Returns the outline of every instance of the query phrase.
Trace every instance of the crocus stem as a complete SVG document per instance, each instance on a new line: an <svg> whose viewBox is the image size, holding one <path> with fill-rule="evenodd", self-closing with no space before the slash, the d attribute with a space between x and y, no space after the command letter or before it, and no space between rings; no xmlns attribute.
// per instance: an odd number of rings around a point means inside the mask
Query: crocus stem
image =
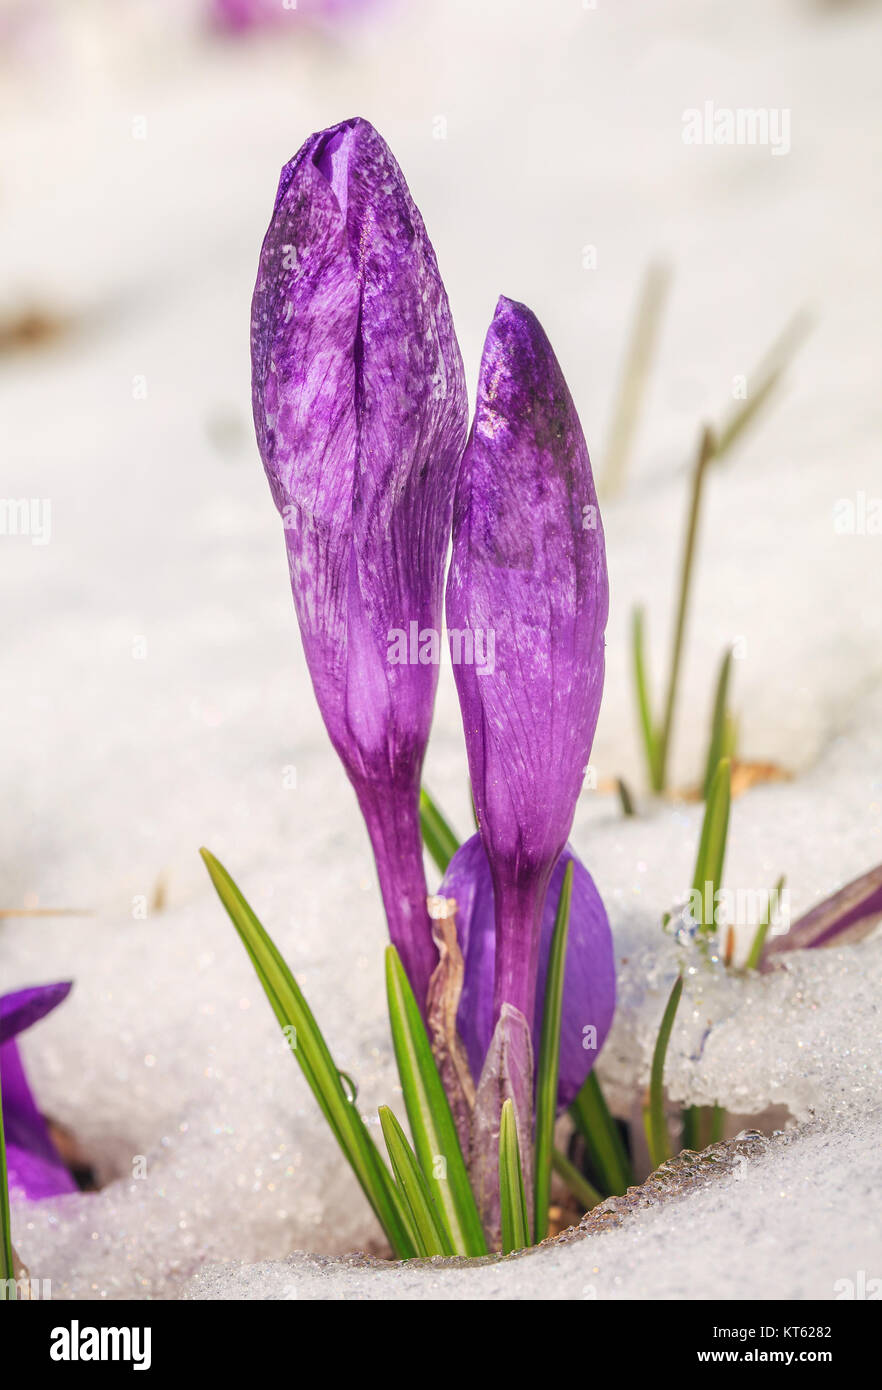
<svg viewBox="0 0 882 1390"><path fill-rule="evenodd" d="M540 885L533 881L523 885L494 885L496 908L496 962L494 1004L494 1015L498 1018L503 1004L507 1003L519 1010L528 1021L534 1018L541 914L547 889L547 880Z"/></svg>
<svg viewBox="0 0 882 1390"><path fill-rule="evenodd" d="M418 787L391 797L375 796L370 789L358 795L372 844L391 939L397 950L421 1010L425 1016L429 980L438 960L426 904L427 892L419 814Z"/></svg>
<svg viewBox="0 0 882 1390"><path fill-rule="evenodd" d="M658 739L657 762L654 770L653 791L663 791L666 785L668 756L673 722L689 599L695 547L697 538L704 482L708 466L715 453L714 435L708 426L704 426L693 471L690 504L682 562L677 612L672 647L664 715Z"/></svg>

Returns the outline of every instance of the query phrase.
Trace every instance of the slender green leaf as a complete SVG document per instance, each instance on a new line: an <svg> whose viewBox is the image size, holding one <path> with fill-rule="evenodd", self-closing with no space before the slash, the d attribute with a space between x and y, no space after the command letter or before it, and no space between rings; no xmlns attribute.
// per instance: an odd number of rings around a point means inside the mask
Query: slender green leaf
<svg viewBox="0 0 882 1390"><path fill-rule="evenodd" d="M534 1178L534 1238L537 1244L547 1233L554 1127L557 1111L562 1003L573 879L573 860L567 863L559 897L548 963L537 1073Z"/></svg>
<svg viewBox="0 0 882 1390"><path fill-rule="evenodd" d="M11 1222L8 1187L8 1174L6 1156L5 1136L2 1115L2 1095L0 1095L0 1281L15 1280L15 1272L11 1238Z"/></svg>
<svg viewBox="0 0 882 1390"><path fill-rule="evenodd" d="M420 819L424 844L434 862L442 875L446 872L449 862L459 847L459 841L428 792L423 788L420 792Z"/></svg>
<svg viewBox="0 0 882 1390"><path fill-rule="evenodd" d="M729 759L723 759L718 765L711 783L710 793L706 804L693 883L693 893L700 895L701 905L699 926L707 933L715 931L715 895L721 884L726 847L731 797L731 764Z"/></svg>
<svg viewBox="0 0 882 1390"><path fill-rule="evenodd" d="M659 759L658 738L653 719L647 681L645 654L644 614L643 608L636 608L632 615L632 648L633 670L643 744L650 784L654 791L663 790L659 783Z"/></svg>
<svg viewBox="0 0 882 1390"><path fill-rule="evenodd" d="M624 817L633 817L635 813L634 801L626 782L620 777L616 779L617 790Z"/></svg>
<svg viewBox="0 0 882 1390"><path fill-rule="evenodd" d="M209 851L202 849L201 854L213 884L242 941L290 1047L339 1144L396 1253L404 1259L415 1254L403 1217L399 1195L356 1107L346 1092L338 1070L315 1020L286 963L227 871Z"/></svg>
<svg viewBox="0 0 882 1390"><path fill-rule="evenodd" d="M502 1234L502 1253L506 1255L529 1246L529 1226L526 1196L523 1180L516 1120L512 1098L507 1098L502 1105L499 1141L499 1178Z"/></svg>
<svg viewBox="0 0 882 1390"><path fill-rule="evenodd" d="M396 949L391 945L386 951L386 978L391 1029L400 1079L415 1149L454 1253L475 1256L487 1253L487 1247L448 1101L437 1069L420 1011Z"/></svg>
<svg viewBox="0 0 882 1390"><path fill-rule="evenodd" d="M554 1169L567 1185L572 1194L576 1197L583 1206L585 1211L590 1210L604 1200L602 1196L572 1162L559 1149L555 1148L552 1155L552 1161Z"/></svg>
<svg viewBox="0 0 882 1390"><path fill-rule="evenodd" d="M657 790L665 790L681 663L691 591L691 582L706 474L715 451L714 434L708 426L703 426L692 472L688 518L682 553L677 607L669 668L664 712L657 739Z"/></svg>
<svg viewBox="0 0 882 1390"><path fill-rule="evenodd" d="M745 964L745 969L758 969L762 958L765 943L774 914L774 907L784 886L785 876L781 875L778 880L773 893L767 894L767 901L749 951Z"/></svg>
<svg viewBox="0 0 882 1390"><path fill-rule="evenodd" d="M710 1123L709 1144L718 1143L723 1137L725 1128L726 1114L725 1108L719 1104L715 1104L711 1109L710 1118Z"/></svg>
<svg viewBox="0 0 882 1390"><path fill-rule="evenodd" d="M570 1108L570 1113L584 1140L592 1171L601 1183L606 1195L622 1195L634 1184L635 1179L620 1131L606 1104L596 1073L592 1070Z"/></svg>
<svg viewBox="0 0 882 1390"><path fill-rule="evenodd" d="M656 261L649 264L642 286L630 334L615 404L599 490L602 497L610 497L620 491L624 482L635 433L646 394L646 388L653 359L656 353L663 313L671 278L670 268L664 263Z"/></svg>
<svg viewBox="0 0 882 1390"><path fill-rule="evenodd" d="M717 682L709 743L703 785L703 799L707 801L710 795L713 778L721 760L731 751L727 746L731 723L728 713L728 692L730 680L733 652L730 647L726 652L720 666Z"/></svg>
<svg viewBox="0 0 882 1390"><path fill-rule="evenodd" d="M683 1148L695 1152L700 1151L703 1147L701 1136L702 1118L702 1108L695 1105L683 1108L682 1117L681 1144Z"/></svg>
<svg viewBox="0 0 882 1390"><path fill-rule="evenodd" d="M453 1255L453 1250L439 1218L426 1179L421 1170L415 1155L399 1123L389 1107L381 1106L378 1112L393 1172L409 1208L418 1254L422 1256Z"/></svg>
<svg viewBox="0 0 882 1390"><path fill-rule="evenodd" d="M811 327L811 316L804 309L796 314L769 350L749 379L753 383L748 397L734 408L720 430L716 451L717 458L722 458L733 446L747 426L752 422L776 389L787 367L792 360Z"/></svg>
<svg viewBox="0 0 882 1390"><path fill-rule="evenodd" d="M652 1167L656 1168L671 1156L664 1104L664 1069L667 1050L683 986L683 977L679 976L674 985L664 1011L654 1051L651 1070L649 1103L646 1124L647 1137Z"/></svg>
<svg viewBox="0 0 882 1390"><path fill-rule="evenodd" d="M683 1110L682 1147L694 1151L700 1151L722 1138L726 1119L726 1109L716 1104L712 1106L692 1106Z"/></svg>

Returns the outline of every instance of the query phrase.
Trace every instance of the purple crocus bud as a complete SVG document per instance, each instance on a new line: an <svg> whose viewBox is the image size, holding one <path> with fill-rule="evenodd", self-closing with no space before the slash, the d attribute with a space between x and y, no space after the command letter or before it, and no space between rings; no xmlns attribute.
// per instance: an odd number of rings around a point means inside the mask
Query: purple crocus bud
<svg viewBox="0 0 882 1390"><path fill-rule="evenodd" d="M437 684L443 579L455 481L467 429L467 401L462 361L435 256L402 174L385 142L365 120L353 119L311 137L282 172L272 219L264 241L252 308L253 405L258 444L276 504L284 520L291 580L306 657L322 716L354 787L372 840L390 930L421 1005L425 1003L429 976L437 958L428 917L418 809L419 782Z"/></svg>
<svg viewBox="0 0 882 1390"><path fill-rule="evenodd" d="M592 743L602 694L608 591L604 541L587 448L574 405L556 357L540 324L526 307L502 297L487 335L480 370L475 417L459 475L454 509L452 562L447 588L447 617L477 816L492 879L496 927L494 1018L508 1002L530 1021L534 1020L541 922L550 878L567 840ZM457 649L477 650L480 638L483 651L493 650L493 661L479 665L457 660Z"/></svg>
<svg viewBox="0 0 882 1390"><path fill-rule="evenodd" d="M76 1184L53 1144L45 1119L36 1105L27 1080L16 1040L17 1035L50 1012L66 998L71 988L70 981L17 991L0 997L0 1086L10 1192L16 1189L31 1200L77 1191Z"/></svg>
<svg viewBox="0 0 882 1390"><path fill-rule="evenodd" d="M824 900L796 921L789 930L781 934L771 934L767 937L760 966L760 970L769 970L782 963L780 957L796 950L813 948L838 947L860 941L870 934L882 920L882 865L878 865Z"/></svg>
<svg viewBox="0 0 882 1390"><path fill-rule="evenodd" d="M573 860L574 872L562 1004L558 1102L562 1110L576 1097L603 1046L613 1019L616 986L613 941L605 909L591 876L568 846L553 871L541 921L536 1000L531 1026L534 1058L539 1052L546 976L557 906L567 863ZM458 849L448 868L439 894L456 901L457 934L464 961L464 983L456 1020L475 1078L481 1074L494 1029L495 915L490 868L480 835L475 835Z"/></svg>

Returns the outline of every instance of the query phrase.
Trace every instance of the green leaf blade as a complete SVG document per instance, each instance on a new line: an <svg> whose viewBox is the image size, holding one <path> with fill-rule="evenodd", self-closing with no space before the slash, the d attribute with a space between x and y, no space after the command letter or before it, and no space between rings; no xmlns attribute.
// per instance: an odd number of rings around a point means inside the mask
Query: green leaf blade
<svg viewBox="0 0 882 1390"><path fill-rule="evenodd" d="M652 715L646 670L645 653L644 610L638 607L632 613L632 653L633 673L643 745L650 785L654 792L663 791L663 785L660 780L659 743Z"/></svg>
<svg viewBox="0 0 882 1390"><path fill-rule="evenodd" d="M411 1216L418 1254L424 1257L453 1255L452 1247L437 1213L426 1179L420 1168L415 1155L398 1121L389 1107L380 1106L379 1116L393 1173L406 1201Z"/></svg>
<svg viewBox="0 0 882 1390"><path fill-rule="evenodd" d="M392 945L386 951L386 977L390 1022L396 1058L412 1137L421 1168L427 1179L438 1213L455 1254L475 1256L487 1254L487 1247L450 1108L437 1068L419 1008L397 952Z"/></svg>
<svg viewBox="0 0 882 1390"><path fill-rule="evenodd" d="M423 787L420 791L419 813L424 845L442 875L445 874L450 861L460 846L458 839L428 792Z"/></svg>
<svg viewBox="0 0 882 1390"><path fill-rule="evenodd" d="M516 1118L511 1098L507 1098L502 1105L499 1141L499 1176L502 1240L502 1253L506 1255L525 1248L529 1245L527 1203L523 1180Z"/></svg>
<svg viewBox="0 0 882 1390"><path fill-rule="evenodd" d="M291 1045L291 1028L294 1040L292 1051L328 1123L397 1255L405 1259L415 1253L391 1178L356 1107L346 1093L338 1070L310 1009L283 958L226 869L209 851L202 849L201 854L216 891L246 949L276 1017Z"/></svg>
<svg viewBox="0 0 882 1390"><path fill-rule="evenodd" d="M707 933L715 931L715 896L721 884L726 848L731 801L731 761L726 757L718 765L711 783L710 793L706 803L693 884L693 894L698 895L702 904L698 926Z"/></svg>
<svg viewBox="0 0 882 1390"><path fill-rule="evenodd" d="M728 699L733 652L730 647L724 655L718 674L710 735L703 782L703 797L705 801L709 800L714 776L721 760L727 755L727 745L729 736Z"/></svg>
<svg viewBox="0 0 882 1390"><path fill-rule="evenodd" d="M573 879L573 860L567 863L559 898L549 956L537 1072L534 1179L534 1238L537 1243L547 1235L554 1128L557 1111L562 1003Z"/></svg>
<svg viewBox="0 0 882 1390"><path fill-rule="evenodd" d="M603 1201L603 1197L563 1152L555 1148L552 1155L552 1161L554 1169L567 1185L570 1191L582 1204L585 1211L591 1210Z"/></svg>
<svg viewBox="0 0 882 1390"><path fill-rule="evenodd" d="M671 1156L664 1104L664 1066L669 1042L683 987L683 977L679 975L673 987L664 1011L654 1051L651 1069L649 1103L646 1127L651 1163L654 1170Z"/></svg>
<svg viewBox="0 0 882 1390"><path fill-rule="evenodd" d="M620 1131L608 1108L596 1073L593 1069L571 1106L570 1113L583 1138L596 1175L602 1180L607 1195L623 1195L636 1181Z"/></svg>

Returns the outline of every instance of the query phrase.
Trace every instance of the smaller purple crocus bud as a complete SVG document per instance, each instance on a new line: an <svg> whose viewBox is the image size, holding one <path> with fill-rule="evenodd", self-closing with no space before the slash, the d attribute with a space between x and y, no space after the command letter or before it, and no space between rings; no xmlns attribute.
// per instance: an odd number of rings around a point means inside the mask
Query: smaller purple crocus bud
<svg viewBox="0 0 882 1390"><path fill-rule="evenodd" d="M801 949L838 947L860 941L870 934L882 920L882 865L878 865L821 902L800 918L785 932L767 937L760 965L761 970L769 970L783 963L781 957Z"/></svg>
<svg viewBox="0 0 882 1390"><path fill-rule="evenodd" d="M76 1184L53 1143L45 1118L38 1109L27 1080L16 1039L19 1034L48 1014L66 998L72 988L70 981L23 989L0 997L0 1083L9 1190L19 1192L29 1199L38 1199L76 1191Z"/></svg>
<svg viewBox="0 0 882 1390"><path fill-rule="evenodd" d="M616 986L613 941L606 911L592 878L570 848L566 846L553 871L542 917L535 1008L531 1022L533 1055L538 1057L544 1004L545 983L558 902L567 863L573 861L574 872L563 989L560 1043L558 1099L559 1110L568 1106L578 1093L604 1044L613 1020ZM456 1024L464 1044L473 1076L480 1076L492 1038L495 1018L493 1004L496 944L493 892L489 863L480 836L475 834L452 857L439 892L443 897L455 900L458 941L464 962L464 977Z"/></svg>
<svg viewBox="0 0 882 1390"><path fill-rule="evenodd" d="M604 540L588 453L578 416L560 367L544 331L529 308L502 297L487 335L480 370L475 417L459 475L454 509L452 562L447 587L447 616L477 816L492 878L496 925L494 1018L508 1002L530 1021L534 1019L541 923L549 882L569 834L597 722L604 677L604 632L609 605ZM493 638L493 669L456 660L456 641L462 647L464 633Z"/></svg>
<svg viewBox="0 0 882 1390"><path fill-rule="evenodd" d="M429 922L418 807L420 777L431 721L438 671L444 569L456 476L467 429L467 400L461 356L433 249L399 167L381 136L364 120L354 119L312 136L282 172L274 212L262 248L252 308L253 409L258 444L274 499L284 521L291 583L307 662L324 722L357 795L370 834L391 935L422 1008L437 955Z"/></svg>

